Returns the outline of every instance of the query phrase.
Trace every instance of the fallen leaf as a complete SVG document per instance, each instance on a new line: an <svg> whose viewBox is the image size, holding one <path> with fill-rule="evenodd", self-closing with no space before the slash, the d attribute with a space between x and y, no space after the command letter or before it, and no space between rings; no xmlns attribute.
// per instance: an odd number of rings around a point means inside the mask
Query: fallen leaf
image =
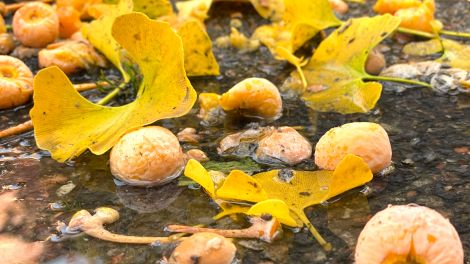
<svg viewBox="0 0 470 264"><path fill-rule="evenodd" d="M284 201L277 199L270 199L259 202L251 207L246 213L248 215L261 216L269 212L269 214L278 219L282 223L286 224L286 225L294 227L298 226L298 223L294 220L290 214L290 209Z"/></svg>
<svg viewBox="0 0 470 264"><path fill-rule="evenodd" d="M187 163L185 168L184 175L189 178L193 180L203 187L206 192L208 193L211 198L215 199L215 185L210 176L207 170L197 161L193 159L190 159Z"/></svg>
<svg viewBox="0 0 470 264"><path fill-rule="evenodd" d="M189 20L176 27L178 35L182 38L184 53L185 68L188 75L189 76L219 75L220 73L218 64L212 51L212 45L211 40L199 22L193 20Z"/></svg>
<svg viewBox="0 0 470 264"><path fill-rule="evenodd" d="M465 70L470 71L470 46L462 44L456 41L445 39L440 40L438 39L433 39L428 41L420 42L416 42L407 44L403 49L404 53L412 55L422 56L434 54L439 52L443 52L442 56L435 61L447 64L454 68L459 68Z"/></svg>
<svg viewBox="0 0 470 264"><path fill-rule="evenodd" d="M347 113L366 112L374 107L381 94L382 86L377 82L364 82L363 79L373 79L374 77L367 74L364 68L368 53L381 41L394 31L400 23L400 19L387 14L371 18L367 17L350 20L325 39L318 47L309 63L303 69L307 83L306 89L302 84L301 78L297 72L293 72L283 85L282 89L293 90L301 94L303 99L310 108L320 111L331 111L345 114Z"/></svg>
<svg viewBox="0 0 470 264"><path fill-rule="evenodd" d="M235 206L222 206L223 212L216 216L217 219L226 215L233 213L249 213L251 209L247 210L245 205L240 205L239 202L265 202L273 199L282 201L286 204L290 211L289 218L285 214L281 214L283 206L277 202L258 205L257 203L252 211L258 214L265 213L276 215L284 215L279 219L281 223L293 226L293 221L297 223L295 226L301 226L301 223L305 224L322 245L326 244L305 215L304 209L313 205L319 204L337 195L346 191L362 185L372 180L372 173L367 164L359 157L349 153L338 165L335 171L296 171L287 169L279 170L274 170L257 174L251 177L238 170L234 170L226 179L221 187L216 192L215 199L219 199L219 204L223 204L220 199L228 203L236 201ZM301 221L299 222L294 220L295 218ZM197 181L196 177L192 178ZM267 211L261 210L263 208Z"/></svg>
<svg viewBox="0 0 470 264"><path fill-rule="evenodd" d="M202 22L208 17L208 12L212 4L212 0L190 0L188 1L180 1L176 3L176 6L178 11L178 15L181 19L186 20L190 18L194 18Z"/></svg>
<svg viewBox="0 0 470 264"><path fill-rule="evenodd" d="M34 82L34 105L30 114L35 128L34 132L38 147L50 151L54 159L63 162L79 155L88 148L95 154L99 155L104 153L112 147L124 133L154 122L160 119L182 116L190 110L196 99L196 94L185 74L183 60L183 50L181 40L167 23L149 20L145 15L138 13L130 13L117 18L113 26L112 34L116 40L129 54L131 58L138 66L143 76L143 80L139 88L135 102L126 105L117 107L107 107L93 104L78 93L62 71L55 67L48 68L40 71L36 76Z"/></svg>
<svg viewBox="0 0 470 264"><path fill-rule="evenodd" d="M120 0L117 5L109 5L106 13L97 19L89 23L83 25L81 31L84 37L96 48L105 55L108 59L121 73L125 82L129 81L130 77L128 73L124 69L122 63L122 48L112 36L112 26L115 20L118 16L132 12L133 8L133 0Z"/></svg>
<svg viewBox="0 0 470 264"><path fill-rule="evenodd" d="M133 0L134 6L134 11L139 12L141 12L145 14L150 18L154 19L165 15L169 15L173 13L173 8L172 10L171 2L168 0Z"/></svg>

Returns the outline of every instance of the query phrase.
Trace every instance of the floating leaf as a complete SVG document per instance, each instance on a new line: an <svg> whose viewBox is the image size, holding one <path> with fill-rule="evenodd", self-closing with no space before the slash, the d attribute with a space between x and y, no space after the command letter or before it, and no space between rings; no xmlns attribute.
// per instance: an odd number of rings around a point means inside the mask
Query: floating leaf
<svg viewBox="0 0 470 264"><path fill-rule="evenodd" d="M200 163L193 159L190 159L187 163L185 168L184 175L189 178L193 180L203 187L206 192L214 199L215 197L215 185L210 176L208 172Z"/></svg>
<svg viewBox="0 0 470 264"><path fill-rule="evenodd" d="M442 56L435 61L448 64L454 68L458 68L470 71L470 46L461 44L455 41L446 39L438 40L440 39L433 39L428 41L420 42L416 42L407 44L403 49L404 53L412 55L422 56L434 54L439 52L443 52Z"/></svg>
<svg viewBox="0 0 470 264"><path fill-rule="evenodd" d="M129 81L130 77L128 73L123 68L121 61L122 49L121 47L112 36L112 26L116 18L121 15L129 13L133 10L133 0L120 0L117 5L109 5L107 12L104 15L88 24L84 24L81 31L84 37L88 39L91 44L104 54L121 73L125 81Z"/></svg>
<svg viewBox="0 0 470 264"><path fill-rule="evenodd" d="M185 67L186 71L189 76L218 75L220 74L219 70L219 66L212 52L212 44L210 39L203 27L198 21L190 20L177 26L177 33L182 38L184 50L185 62Z"/></svg>
<svg viewBox="0 0 470 264"><path fill-rule="evenodd" d="M298 226L298 223L294 220L290 214L290 209L284 201L277 199L270 199L259 202L251 207L246 213L248 215L261 216L269 212L269 214L278 219L282 223L286 224L286 225L294 227Z"/></svg>
<svg viewBox="0 0 470 264"><path fill-rule="evenodd" d="M216 197L227 200L234 199L243 201L256 202L262 201L267 199L267 195L265 191L258 182L254 178L239 170L233 170L228 176L225 180L223 184L216 192Z"/></svg>
<svg viewBox="0 0 470 264"><path fill-rule="evenodd" d="M53 67L42 70L36 75L34 82L34 106L31 111L31 116L35 129L35 135L38 147L50 151L53 158L61 162L79 155L88 148L95 154L102 154L108 150L127 132L160 119L182 116L190 110L196 100L196 94L185 74L183 60L183 50L181 40L167 23L149 20L145 15L139 13L132 13L118 17L114 23L112 33L118 43L127 51L134 62L138 64L143 77L135 102L119 107L107 107L93 104L79 94L64 74L58 68Z"/></svg>
<svg viewBox="0 0 470 264"><path fill-rule="evenodd" d="M321 43L315 52L311 60L303 69L308 85L304 88L298 73L294 71L288 80L283 85L283 89L292 89L297 91L301 94L303 99L310 108L320 111L331 111L345 113L366 112L374 107L381 94L381 84L376 82L364 82L363 79L374 79L374 77L367 74L364 67L368 54L372 48L394 31L400 23L400 19L387 14L370 18L352 19L336 30Z"/></svg>
<svg viewBox="0 0 470 264"><path fill-rule="evenodd" d="M293 215L289 214L290 217L284 216L279 219L282 223L293 226L294 216L307 226L311 232L323 246L326 244L305 215L304 208L321 203L341 193L364 184L372 179L372 173L367 164L359 157L349 153L338 165L335 171L297 171L285 169L281 170L274 170L257 174L251 177L240 171L235 170L228 176L223 185L216 192L216 198L222 198L226 201L264 202L272 199L279 200L285 203ZM274 204L262 204L251 212L282 215L278 210L282 210L278 202L274 202ZM236 207L226 206L221 214L217 215L217 219L231 213L245 213L246 207L238 204ZM262 208L266 209L266 211L260 209Z"/></svg>

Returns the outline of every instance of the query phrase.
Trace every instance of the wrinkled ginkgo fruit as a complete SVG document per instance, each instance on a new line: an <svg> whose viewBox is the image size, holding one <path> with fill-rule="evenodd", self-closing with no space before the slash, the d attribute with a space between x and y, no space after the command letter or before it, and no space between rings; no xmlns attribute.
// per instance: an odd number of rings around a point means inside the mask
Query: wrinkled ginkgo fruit
<svg viewBox="0 0 470 264"><path fill-rule="evenodd" d="M184 69L182 41L167 23L150 20L141 13L130 13L117 18L113 26L112 34L118 43L126 50L133 61L138 65L143 77L140 87L135 101L126 105L117 107L109 107L93 104L78 93L62 71L55 67L48 68L40 71L34 81L34 106L30 113L35 129L35 135L38 147L50 151L53 158L61 162L68 160L79 155L88 148L95 154L102 154L111 148L119 139L126 132L161 119L182 116L190 110L196 99L196 93L187 78Z"/></svg>

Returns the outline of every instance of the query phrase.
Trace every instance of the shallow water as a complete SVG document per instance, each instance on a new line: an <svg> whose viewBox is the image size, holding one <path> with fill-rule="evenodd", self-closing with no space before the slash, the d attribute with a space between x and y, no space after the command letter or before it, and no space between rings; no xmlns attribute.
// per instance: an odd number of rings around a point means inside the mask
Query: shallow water
<svg viewBox="0 0 470 264"><path fill-rule="evenodd" d="M331 127L354 121L368 121L380 123L388 132L392 143L394 171L387 175L374 177L366 192L360 192L361 188L346 193L337 201L308 208L306 212L313 224L334 248L332 252L324 252L306 229L296 230L285 229L281 239L271 244L250 240L237 240L238 259L245 263L351 263L356 239L369 218L389 204L402 204L415 203L433 208L449 218L459 233L466 255L470 254L470 143L470 97L439 95L425 88L412 88L399 92L401 84L388 84L376 108L369 114L344 115L314 112L296 100L285 100L283 116L273 124L302 127L301 133L313 144ZM29 221L21 227L8 227L6 232L18 235L29 241L42 240L55 233L54 222L59 221L67 222L75 211L82 209L92 210L101 206L109 206L118 210L122 218L107 227L110 231L123 234L154 236L168 235L162 231L166 225L177 223L191 225L202 224L217 227L243 227L248 225L243 218L233 222L229 217L216 222L211 219L219 210L202 191L179 187L175 183L159 188L116 187L108 168L108 154L95 156L87 152L72 162L61 164L51 159L47 153L36 148L32 132L19 136L0 140L0 183L4 189L18 189L21 202L26 206ZM47 242L47 252L42 257L42 263L155 263L171 251L171 247L119 245L81 236L58 243ZM222 72L221 76L190 79L197 91L223 92L242 79L255 76L267 78L279 86L294 68L285 63L274 61L265 47L253 53L240 54L234 49L214 49ZM207 152L212 160L229 160L218 156L215 151L218 141L225 135L250 125L239 120L230 120L216 127L203 127L195 116L197 109L193 109L188 116L173 120L164 120L156 123L177 132L186 127L196 127L204 136L198 147ZM256 25L263 23L248 4L216 3L211 12L211 17L206 24L212 39L229 32L229 15L236 12L243 14L243 30L252 33ZM438 1L441 12L437 15L449 28L470 32L469 15L470 3L466 1ZM0 129L26 120L30 106L0 112ZM389 62L407 61L408 57L398 54L400 46L388 41L392 48L386 55ZM76 186L62 197L57 191L71 182ZM352 4L352 15L363 13L366 8ZM311 161L298 165L295 169L315 169ZM93 77L81 75L74 78L76 83ZM88 97L99 96L98 92L89 92ZM194 147L186 143L185 150Z"/></svg>

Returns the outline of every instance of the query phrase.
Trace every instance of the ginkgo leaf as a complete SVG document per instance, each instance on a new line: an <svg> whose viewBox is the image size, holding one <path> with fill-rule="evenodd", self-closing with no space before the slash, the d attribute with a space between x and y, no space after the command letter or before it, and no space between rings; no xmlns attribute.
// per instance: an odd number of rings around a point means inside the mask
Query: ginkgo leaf
<svg viewBox="0 0 470 264"><path fill-rule="evenodd" d="M323 245L327 244L315 229L306 216L304 212L304 208L314 205L319 204L335 196L346 191L362 185L372 180L372 173L367 164L359 157L349 153L338 165L334 171L298 171L286 169L280 170L274 170L257 174L251 177L240 171L235 170L227 177L222 186L216 192L216 199L222 198L226 201L249 202L262 202L273 199L282 201L286 204L292 214L288 213L291 219L276 210L281 210L282 205L276 204L269 204L261 205L252 211L259 213L268 213L273 215L283 215L285 216L280 218L281 223L287 224L293 226L293 220L298 227L299 225L295 219L299 220L308 227L311 232L319 242ZM235 207L229 206L222 207L224 211L216 216L219 218L232 213L245 213L249 214L245 207L238 204Z"/></svg>
<svg viewBox="0 0 470 264"><path fill-rule="evenodd" d="M216 197L227 200L234 199L234 198L239 200L253 202L257 202L265 200L268 198L266 193L258 182L254 178L239 170L232 170L228 176L225 180L223 184L216 192Z"/></svg>
<svg viewBox="0 0 470 264"><path fill-rule="evenodd" d="M400 23L400 19L387 14L371 18L367 17L350 20L325 39L316 50L311 60L303 69L307 83L307 87L302 86L298 72L293 72L283 85L282 89L290 89L295 90L301 94L303 99L310 108L320 111L331 111L345 113L367 112L374 107L381 94L382 87L380 83L374 82L364 82L363 79L375 79L365 72L364 66L370 51L381 41L394 31Z"/></svg>
<svg viewBox="0 0 470 264"><path fill-rule="evenodd" d="M220 75L219 66L212 51L212 44L210 39L203 27L198 21L193 20L189 20L177 26L177 33L182 38L184 50L185 62L185 67L186 71L189 76Z"/></svg>
<svg viewBox="0 0 470 264"><path fill-rule="evenodd" d="M105 55L108 59L122 74L124 81L129 81L130 77L128 73L123 68L121 57L122 57L122 49L121 47L112 36L112 26L115 20L118 16L132 12L133 8L133 0L120 0L117 5L109 5L106 13L97 19L88 24L83 24L81 31L84 37L96 48Z"/></svg>
<svg viewBox="0 0 470 264"><path fill-rule="evenodd" d="M282 223L294 227L298 226L298 223L294 220L290 214L290 209L284 201L277 199L269 199L259 202L251 207L246 213L248 215L261 216L269 212L269 214L278 219Z"/></svg>
<svg viewBox="0 0 470 264"><path fill-rule="evenodd" d="M138 65L143 77L136 100L129 104L117 107L107 107L93 104L78 93L62 71L55 67L43 69L34 78L34 106L30 113L35 129L35 136L38 147L50 151L54 159L62 162L77 156L88 148L95 154L102 154L108 150L127 132L160 119L182 116L190 110L196 99L196 94L185 74L184 68L182 43L180 39L167 23L149 20L143 13L132 13L117 17L112 29L112 34L116 40L129 54L132 60Z"/></svg>
<svg viewBox="0 0 470 264"><path fill-rule="evenodd" d="M211 178L209 173L208 172L200 163L193 159L190 159L187 163L185 168L184 175L189 178L193 180L203 187L206 192L211 196L211 198L215 199L215 185Z"/></svg>
<svg viewBox="0 0 470 264"><path fill-rule="evenodd" d="M208 17L208 12L212 4L212 0L190 0L188 1L180 1L176 3L176 5L178 12L178 16L182 18L182 19L195 18L202 22L203 21Z"/></svg>
<svg viewBox="0 0 470 264"><path fill-rule="evenodd" d="M335 17L334 13L329 4L328 0L318 0L314 1L308 0L284 0L284 9L281 22L277 22L257 28L252 37L258 39L270 49L271 53L276 54L276 47L282 47L291 53L295 52L301 46L320 31L326 28L339 25L341 22Z"/></svg>
<svg viewBox="0 0 470 264"><path fill-rule="evenodd" d="M444 39L441 40L437 39L433 39L427 41L410 43L404 46L403 51L404 53L412 55L422 56L434 54L439 52L443 52L442 56L435 61L445 63L449 65L454 68L458 68L466 70L470 70L470 46L462 44L458 42L452 40Z"/></svg>
<svg viewBox="0 0 470 264"><path fill-rule="evenodd" d="M173 11L170 0L133 0L134 6L134 11L139 12L141 12L145 14L149 17L153 19L157 18L161 16L169 15L173 14Z"/></svg>
<svg viewBox="0 0 470 264"><path fill-rule="evenodd" d="M262 0L250 0L251 3L256 10L263 18L272 20L273 21L277 21L281 20L285 9L284 2L284 0L272 0L268 1Z"/></svg>

